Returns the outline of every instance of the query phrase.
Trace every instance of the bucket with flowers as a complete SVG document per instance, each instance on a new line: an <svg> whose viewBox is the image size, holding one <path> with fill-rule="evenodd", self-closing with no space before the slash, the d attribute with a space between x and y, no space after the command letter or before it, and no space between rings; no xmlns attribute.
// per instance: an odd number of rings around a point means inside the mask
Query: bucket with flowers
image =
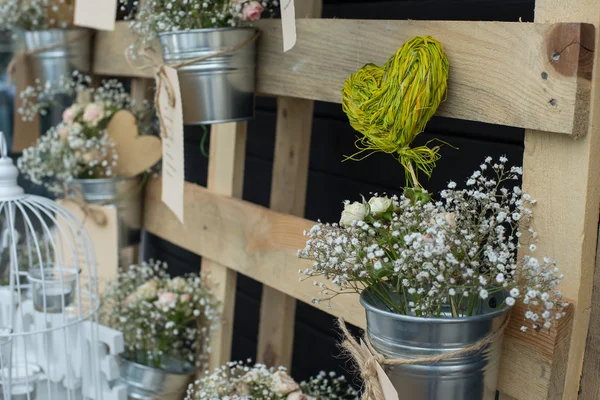
<svg viewBox="0 0 600 400"><path fill-rule="evenodd" d="M4 0L0 6L0 19L7 22L1 27L7 30L20 32L13 36L17 42L15 47L23 50L30 60L34 79L42 82L51 81L56 81L61 77L70 77L75 70L90 71L92 31L87 29L73 27L74 5L74 0Z"/></svg>
<svg viewBox="0 0 600 400"><path fill-rule="evenodd" d="M61 122L39 138L36 144L24 150L18 161L18 166L26 178L35 184L41 185L54 194L81 197L86 203L102 205L114 205L117 210L119 250L139 243L142 220L142 187L147 178L147 170L160 160L160 140L151 134L151 108L149 104L136 104L120 82L113 80L106 80L97 88L90 87L91 78L77 73L71 79L60 78L56 83L27 87L21 95L23 102L20 112L25 120L30 120L37 114L44 114L55 95L66 93L76 97L76 101L63 111ZM154 146L148 150L142 142L133 142L138 136L138 130L144 135L138 137L151 141ZM123 147L123 138L129 139L126 144L132 143L139 148ZM140 165L139 157L144 157Z"/></svg>
<svg viewBox="0 0 600 400"><path fill-rule="evenodd" d="M172 278L166 272L166 263L152 261L133 265L119 272L115 280L109 283L103 294L100 317L103 324L123 333L125 344L121 365L121 377L128 385L130 398L141 399L181 399L196 371L205 369L210 351L210 340L211 332L219 322L219 304L208 288L208 282L196 274Z"/></svg>
<svg viewBox="0 0 600 400"><path fill-rule="evenodd" d="M195 2L184 0L147 0L142 3L139 10L129 25L138 36L138 41L134 47L134 53L144 53L158 38L162 51L165 65L177 69L181 91L184 123L193 125L229 122L251 119L254 115L254 96L256 84L256 40L259 32L249 25L279 4L277 0L208 0Z"/></svg>

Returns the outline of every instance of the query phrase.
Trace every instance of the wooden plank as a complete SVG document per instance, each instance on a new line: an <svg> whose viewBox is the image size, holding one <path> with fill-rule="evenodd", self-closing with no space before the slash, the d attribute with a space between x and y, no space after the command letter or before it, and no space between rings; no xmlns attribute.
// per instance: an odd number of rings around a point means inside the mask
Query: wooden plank
<svg viewBox="0 0 600 400"><path fill-rule="evenodd" d="M154 179L148 185L145 202L145 229L154 234L185 249L217 262L264 284L277 289L299 300L309 303L317 293L317 289L311 284L313 280L302 283L298 282L300 276L297 270L310 267L311 263L297 258L297 250L303 248L306 240L301 233L311 228L314 222L297 217L283 214L238 199L225 197L209 192L206 188L190 183L185 184L185 209L186 223L183 227L173 219L167 207L161 203L160 179ZM350 323L365 328L365 316L356 296L348 295L337 298L330 311L325 303L321 304L317 307L336 316L342 316Z"/></svg>
<svg viewBox="0 0 600 400"><path fill-rule="evenodd" d="M548 366L547 372L553 379L548 387L547 399L577 399L590 316L592 287L598 235L598 211L600 204L600 186L597 179L600 168L600 70L596 67L591 80L586 77L579 77L582 96L587 92L591 94L590 116L578 113L573 125L589 126L589 132L582 140L572 141L567 137L528 130L525 136L524 173L523 188L539 201L535 211L536 218L534 222L540 238L538 252L557 259L558 265L565 277L561 287L565 295L575 301L573 332L568 353ZM560 21L587 22L597 26L600 22L600 2L593 0L566 1L562 0L537 0L535 12L535 22L546 23ZM600 62L600 52L598 46L598 30L594 40L576 41L569 48L578 47L596 50L588 64ZM526 388L530 386L529 376L524 375L513 383L515 387Z"/></svg>
<svg viewBox="0 0 600 400"><path fill-rule="evenodd" d="M219 263L308 304L318 291L312 284L315 279L298 283L298 270L310 267L309 261L297 259L296 250L304 247L305 239L301 232L310 228L314 222L270 210L260 206L237 199L224 197L210 192L205 188L189 183L185 187L185 203L186 223L183 227L162 203L160 195L160 180L154 180L149 184L145 206L145 229L160 237L197 254L213 259ZM530 329L525 333L520 331L524 318L525 309L517 306L506 333L498 387L502 392L519 400L548 399L549 387L555 385L558 359L563 359L569 348L573 313L572 307L568 309L567 315L552 330L536 333ZM344 295L336 298L329 308L326 302L316 306L324 311L362 328L366 327L365 315L356 295Z"/></svg>
<svg viewBox="0 0 600 400"><path fill-rule="evenodd" d="M579 400L596 400L600 399L600 381L598 378L600 375L600 242L596 249L596 262L593 283L593 290L591 304L592 304L589 331L588 332L582 376L580 387Z"/></svg>
<svg viewBox="0 0 600 400"><path fill-rule="evenodd" d="M586 48L593 48L593 27L576 23L566 24L534 24L505 22L332 20L305 19L297 21L298 43L292 51L283 54L280 20L262 20L256 25L263 31L259 42L257 91L264 94L334 102L340 102L342 85L347 77L368 62L383 64L405 40L417 35L430 35L439 39L444 45L450 59L451 69L448 98L438 112L442 116L583 136L588 131L585 123L588 112L589 84L592 67L590 52L575 43L586 43ZM95 72L104 74L151 77L151 70L137 70L128 65L123 55L126 47L133 40L126 26L121 22L114 33L98 32L96 52L104 57L96 57ZM557 61L552 60L555 52L562 54ZM582 20L591 21L589 16L581 16Z"/></svg>
<svg viewBox="0 0 600 400"><path fill-rule="evenodd" d="M208 190L222 195L238 197L242 197L246 141L247 125L244 121L239 123L214 124L211 129L211 137L208 173ZM235 307L236 286L237 278L236 272L219 262L217 257L206 256L202 262L202 274L211 278L215 284L214 293L222 303L222 318L223 322L214 333L211 346L210 368L214 369L230 361ZM186 222L184 229L190 227L190 223L196 225L197 220L189 218L186 210ZM201 236L208 235L205 231Z"/></svg>
<svg viewBox="0 0 600 400"><path fill-rule="evenodd" d="M276 138L270 204L270 208L276 211L297 216L303 216L305 207L314 105L314 101L282 97L277 98L277 117ZM257 361L273 367L284 366L291 370L292 363L296 300L273 287L263 286L261 304L257 357ZM296 1L296 18L320 17L322 10L322 0Z"/></svg>
<svg viewBox="0 0 600 400"><path fill-rule="evenodd" d="M309 100L279 97L277 103L277 121L276 136L270 204L271 209L280 212L297 216L303 216L305 208L314 102ZM265 285L262 294L257 357L258 361L270 366L284 366L291 370L295 317L295 299L276 289Z"/></svg>
<svg viewBox="0 0 600 400"><path fill-rule="evenodd" d="M17 110L22 106L23 102L19 95L26 87L34 85L30 64L27 57L22 57L21 60L15 67L14 79L15 83L15 88L13 121L12 152L21 152L25 149L35 144L40 136L40 119L37 113L32 121L23 121L22 117Z"/></svg>

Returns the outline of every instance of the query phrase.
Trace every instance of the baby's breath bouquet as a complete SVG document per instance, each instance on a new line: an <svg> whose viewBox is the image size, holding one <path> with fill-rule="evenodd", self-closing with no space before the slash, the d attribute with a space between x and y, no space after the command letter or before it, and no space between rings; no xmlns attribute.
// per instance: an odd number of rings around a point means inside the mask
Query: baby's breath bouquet
<svg viewBox="0 0 600 400"><path fill-rule="evenodd" d="M210 334L216 327L220 319L219 304L208 288L206 281L196 274L173 278L168 277L165 263L152 261L133 265L119 273L116 279L109 283L102 296L101 319L102 323L123 333L125 342L125 358L130 361L159 369L168 360L181 360L192 364L199 369L204 368L210 352Z"/></svg>
<svg viewBox="0 0 600 400"><path fill-rule="evenodd" d="M141 5L139 10L134 10L130 17L132 21L130 27L138 35L139 41L138 45L143 49L147 47L157 38L159 33L168 32L175 32L209 28L236 27L247 21L256 21L265 13L271 13L279 4L278 0L200 0L196 1L184 0L145 0ZM120 0L123 8L127 6L128 0Z"/></svg>
<svg viewBox="0 0 600 400"><path fill-rule="evenodd" d="M60 194L64 191L64 183L73 179L90 179L115 177L114 170L118 162L118 156L115 151L115 144L108 136L106 129L108 124L115 113L121 110L128 110L134 113L138 122L138 127L146 134L149 126L148 122L151 111L149 104L145 103L138 106L118 80L105 80L98 89L90 87L90 77L76 73L72 79L61 79L54 83L39 84L35 87L28 87L21 93L22 107L18 110L24 120L31 120L37 114L44 115L49 105L58 94L77 96L76 101L62 113L62 121L37 140L35 145L24 150L22 156L18 161L18 168L34 183L44 186L53 193Z"/></svg>
<svg viewBox="0 0 600 400"><path fill-rule="evenodd" d="M58 28L68 28L72 23L74 8L74 0L69 0L0 0L0 25L2 29L13 29L18 28L26 30L40 30Z"/></svg>
<svg viewBox="0 0 600 400"><path fill-rule="evenodd" d="M497 307L513 306L518 299L530 308L525 317L535 329L551 326L553 320L562 318L565 305L557 286L562 278L552 260L535 256L537 236L531 225L534 200L515 185L523 170L518 167L507 167L505 156L494 162L489 156L466 182L461 190L455 182L450 182L446 190L441 191L438 202L407 190L402 196L375 196L367 201L351 203L347 201L339 224L317 223L306 235L308 239L305 250L299 251L299 257L314 261L312 267L302 272L309 277L324 276L332 281L333 286L315 283L321 287L321 296L313 302L328 301L342 293L366 291L388 310L395 313L425 317L469 317L482 313L486 302L497 294L501 300Z"/></svg>
<svg viewBox="0 0 600 400"><path fill-rule="evenodd" d="M298 384L289 376L284 368L268 368L260 363L253 366L248 363L236 362L231 362L216 370L211 374L197 381L189 387L186 400L219 400L223 399L238 400L358 400L358 393L349 385L344 376L339 376L332 372L328 373L322 372L307 381Z"/></svg>

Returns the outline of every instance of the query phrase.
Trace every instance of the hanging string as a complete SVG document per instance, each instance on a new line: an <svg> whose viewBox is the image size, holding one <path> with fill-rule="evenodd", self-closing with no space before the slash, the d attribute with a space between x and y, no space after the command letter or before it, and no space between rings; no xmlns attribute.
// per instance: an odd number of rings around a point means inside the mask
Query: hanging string
<svg viewBox="0 0 600 400"><path fill-rule="evenodd" d="M439 146L430 147L426 145L413 148L411 145L417 136L424 131L426 125L446 98L449 69L449 62L440 42L431 37L418 36L408 41L381 67L374 64L367 64L347 79L342 92L342 109L347 114L351 126L362 135L356 142L359 152L346 158L353 160L361 160L376 152L383 152L394 155L405 169L407 181L412 187L421 187L417 177L418 170L430 177L436 163L440 159Z"/></svg>

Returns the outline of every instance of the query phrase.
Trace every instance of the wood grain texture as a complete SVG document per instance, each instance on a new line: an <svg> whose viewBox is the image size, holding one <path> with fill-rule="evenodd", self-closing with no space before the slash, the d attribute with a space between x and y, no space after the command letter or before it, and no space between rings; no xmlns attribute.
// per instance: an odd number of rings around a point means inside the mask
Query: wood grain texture
<svg viewBox="0 0 600 400"><path fill-rule="evenodd" d="M277 103L277 120L275 148L270 203L270 208L276 211L297 216L303 216L305 207L313 116L314 102L308 100L279 97ZM295 317L295 299L272 287L264 286L262 294L257 357L258 361L274 367L284 366L291 370Z"/></svg>
<svg viewBox="0 0 600 400"><path fill-rule="evenodd" d="M183 228L160 200L160 180L153 180L148 187L145 206L145 228L150 232L187 250L214 260L220 264L276 289L303 302L309 303L318 290L312 285L313 279L300 283L298 270L310 267L310 262L296 258L297 250L304 247L305 239L301 232L309 229L315 222L280 213L238 199L221 196L197 185L186 182L185 191L185 207L186 223ZM549 388L563 381L555 375L557 357L563 361L569 347L574 308L570 307L565 318L561 319L552 330L536 333L530 329L525 333L519 331L524 321L525 308L516 307L506 332L498 389L518 400L531 400L557 398L548 396ZM362 328L366 327L365 315L356 295L342 295L333 300L330 308L324 303L315 306L332 315L345 318L347 322Z"/></svg>
<svg viewBox="0 0 600 400"><path fill-rule="evenodd" d="M598 234L598 212L600 204L600 159L598 155L600 151L600 70L595 68L589 88L591 94L590 115L578 115L575 123L589 128L588 134L580 140L572 141L563 136L528 130L525 135L524 172L523 188L539 201L534 212L536 216L534 223L540 239L537 252L556 259L565 278L561 286L566 297L573 299L575 304L573 330L569 352L552 366L558 371L549 371L554 377L553 385L548 388L548 398L576 399L578 395L590 317L593 280ZM535 23L572 22L582 22L598 25L600 21L600 3L596 0L561 1L555 0L536 0ZM598 30L593 47L588 39L581 44L594 51L592 63L600 61L600 52L598 46ZM521 383L524 387L530 383L524 376Z"/></svg>
<svg viewBox="0 0 600 400"><path fill-rule="evenodd" d="M593 283L592 304L589 331L588 331L582 375L580 386L579 400L596 400L600 399L600 308L600 245L597 245L596 254L596 262Z"/></svg>
<svg viewBox="0 0 600 400"><path fill-rule="evenodd" d="M217 124L212 126L208 173L208 190L225 196L242 197L247 126L245 122L235 123ZM231 357L237 276L235 271L222 264L218 258L207 256L202 261L202 274L209 277L215 284L213 293L217 296L222 303L222 323L213 335L211 346L210 368L214 369L229 361ZM189 222L193 221L186 214L186 223L183 227L189 227ZM207 235L206 231L200 235Z"/></svg>
<svg viewBox="0 0 600 400"><path fill-rule="evenodd" d="M438 112L442 116L582 136L587 132L586 117L589 112L588 104L590 83L591 57L588 49L593 48L593 27L576 23L564 25L492 22L437 21L385 21L301 19L297 21L298 42L292 51L283 54L280 20L261 20L257 25L262 32L258 48L258 92L267 95L284 96L340 103L342 85L347 77L368 62L383 64L403 42L416 35L431 35L442 41L450 59L451 69L448 98ZM124 58L125 49L133 40L126 26L121 23L113 33L100 32L97 39L96 53L104 56L96 58L94 71L99 74L152 77L151 69L133 69ZM554 53L561 53L559 60L553 60Z"/></svg>
<svg viewBox="0 0 600 400"><path fill-rule="evenodd" d="M17 110L22 106L23 102L19 95L26 87L35 85L29 61L27 57L21 57L20 62L15 67L15 72L14 76L15 88L13 122L13 131L12 152L20 152L36 143L40 136L40 119L37 113L32 121L23 121L22 117Z"/></svg>

